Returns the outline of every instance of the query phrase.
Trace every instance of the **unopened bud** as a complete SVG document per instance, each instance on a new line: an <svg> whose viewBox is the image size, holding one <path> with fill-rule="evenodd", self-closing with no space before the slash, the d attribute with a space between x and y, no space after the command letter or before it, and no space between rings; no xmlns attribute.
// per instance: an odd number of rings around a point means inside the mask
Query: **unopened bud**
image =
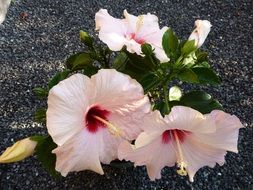
<svg viewBox="0 0 253 190"><path fill-rule="evenodd" d="M87 33L81 30L80 33L80 38L83 43L89 47L92 47L93 45L93 38Z"/></svg>
<svg viewBox="0 0 253 190"><path fill-rule="evenodd" d="M19 141L18 141L10 147L7 148L0 157L0 163L10 163L19 161L24 159L32 155L37 144L38 143L29 139L31 138L26 138Z"/></svg>
<svg viewBox="0 0 253 190"><path fill-rule="evenodd" d="M198 47L200 47L204 42L207 36L210 31L211 26L212 26L210 22L206 20L196 20L195 23L195 27L196 27L191 34L188 40L195 40L195 45Z"/></svg>

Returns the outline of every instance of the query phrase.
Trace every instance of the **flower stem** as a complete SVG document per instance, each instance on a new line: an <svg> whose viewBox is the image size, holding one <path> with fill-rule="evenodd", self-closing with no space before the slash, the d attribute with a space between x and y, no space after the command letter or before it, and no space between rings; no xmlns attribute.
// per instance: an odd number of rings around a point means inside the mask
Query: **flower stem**
<svg viewBox="0 0 253 190"><path fill-rule="evenodd" d="M167 84L169 83L165 83L163 86L164 95L165 103L166 107L165 112L164 114L168 114L170 110L169 104L168 93L168 85Z"/></svg>
<svg viewBox="0 0 253 190"><path fill-rule="evenodd" d="M148 56L151 62L153 67L156 67L156 65L151 55ZM153 70L154 72L154 68L150 68Z"/></svg>

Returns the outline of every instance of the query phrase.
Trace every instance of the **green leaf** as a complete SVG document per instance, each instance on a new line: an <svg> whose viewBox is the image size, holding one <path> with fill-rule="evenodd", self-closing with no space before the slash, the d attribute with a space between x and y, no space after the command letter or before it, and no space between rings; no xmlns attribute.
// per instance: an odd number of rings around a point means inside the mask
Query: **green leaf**
<svg viewBox="0 0 253 190"><path fill-rule="evenodd" d="M50 89L54 86L58 84L61 80L63 80L67 78L70 72L69 70L63 70L63 71L56 73L54 77L50 80L48 86L49 86L49 90Z"/></svg>
<svg viewBox="0 0 253 190"><path fill-rule="evenodd" d="M136 54L130 53L126 51L124 52L127 57L126 62L122 63L120 71L126 74L127 74L138 81L139 82L146 74L150 73L153 69L153 65L150 61L150 60Z"/></svg>
<svg viewBox="0 0 253 190"><path fill-rule="evenodd" d="M80 38L83 43L89 47L92 47L93 45L93 41L94 41L92 37L87 33L86 32L81 30L80 33Z"/></svg>
<svg viewBox="0 0 253 190"><path fill-rule="evenodd" d="M146 44L142 44L141 49L143 54L145 55L144 60L145 64L150 67L151 70L155 70L155 67L160 64L160 62L157 58L154 53L154 50L150 44L144 43Z"/></svg>
<svg viewBox="0 0 253 190"><path fill-rule="evenodd" d="M42 99L43 98L47 97L48 95L48 89L44 88L43 88L37 87L39 88L34 88L33 91L34 93L37 97Z"/></svg>
<svg viewBox="0 0 253 190"><path fill-rule="evenodd" d="M66 64L67 68L73 71L85 69L88 67L94 66L93 65L93 60L90 55L90 53L85 52L82 52L72 55L67 59Z"/></svg>
<svg viewBox="0 0 253 190"><path fill-rule="evenodd" d="M189 40L191 41L186 41L183 46L181 50L181 54L185 55L184 56L184 57L188 55L194 51L198 50L197 49L197 47L195 45L195 40Z"/></svg>
<svg viewBox="0 0 253 190"><path fill-rule="evenodd" d="M203 51L201 51L198 49L195 53L197 58L197 62L199 63L208 61L208 53Z"/></svg>
<svg viewBox="0 0 253 190"><path fill-rule="evenodd" d="M192 66L196 64L196 59L197 59L194 52L193 52L189 54L183 58L182 65L184 67L189 68L194 67Z"/></svg>
<svg viewBox="0 0 253 190"><path fill-rule="evenodd" d="M150 73L146 75L140 80L140 83L142 86L144 90L144 92L146 92L158 86L160 83L161 82L157 76L153 73Z"/></svg>
<svg viewBox="0 0 253 190"><path fill-rule="evenodd" d="M37 144L39 144L43 142L48 136L34 135L35 136L31 136L30 139L37 142Z"/></svg>
<svg viewBox="0 0 253 190"><path fill-rule="evenodd" d="M30 139L37 142L37 145L35 149L35 154L36 154L38 159L42 164L45 169L53 176L55 177L59 176L58 172L55 170L56 156L56 155L52 153L52 150L56 148L57 146L53 141L51 137L49 136L37 136L30 137Z"/></svg>
<svg viewBox="0 0 253 190"><path fill-rule="evenodd" d="M180 88L176 86L174 86L170 88L169 91L169 101L179 101L182 95L182 92Z"/></svg>
<svg viewBox="0 0 253 190"><path fill-rule="evenodd" d="M176 60L178 57L178 53L179 41L177 37L174 32L173 32L171 28L169 28L163 35L162 41L162 45L165 52L167 56L167 57L172 58Z"/></svg>
<svg viewBox="0 0 253 190"><path fill-rule="evenodd" d="M212 69L204 67L194 67L196 68L192 68L192 71L197 75L199 82L199 83L204 84L209 84L216 85L220 84L220 80L218 76L216 75Z"/></svg>
<svg viewBox="0 0 253 190"><path fill-rule="evenodd" d="M153 110L159 110L162 116L165 116L167 111L167 107L165 103L165 102L162 101L160 102L155 103L154 108L153 106Z"/></svg>
<svg viewBox="0 0 253 190"><path fill-rule="evenodd" d="M144 55L149 56L153 54L153 50L151 45L146 43L145 43L141 45L141 50Z"/></svg>
<svg viewBox="0 0 253 190"><path fill-rule="evenodd" d="M198 83L199 81L197 75L190 69L184 68L186 69L182 69L177 75L177 78L185 82L194 83Z"/></svg>
<svg viewBox="0 0 253 190"><path fill-rule="evenodd" d="M123 71L124 70L127 63L128 59L127 55L123 52L122 52L118 54L115 59L112 65L113 68L119 71Z"/></svg>
<svg viewBox="0 0 253 190"><path fill-rule="evenodd" d="M87 66L86 68L82 70L82 73L87 76L89 77L97 73L99 69L100 68L98 68L94 66Z"/></svg>
<svg viewBox="0 0 253 190"><path fill-rule="evenodd" d="M147 73L147 72L152 71L154 66L150 59L136 54L137 53L130 53L126 51L127 52L125 52L129 60L128 64L130 63L131 65L140 71Z"/></svg>
<svg viewBox="0 0 253 190"><path fill-rule="evenodd" d="M196 66L195 64L193 68L201 67L202 69L202 67L206 68L210 68L210 66L208 62L204 61L205 62L197 63Z"/></svg>
<svg viewBox="0 0 253 190"><path fill-rule="evenodd" d="M222 105L216 100L211 97L212 96L207 93L202 91L192 91L190 92L185 94L181 97L180 101L180 105L182 105L187 106L199 111L204 114L209 113L213 110L223 110Z"/></svg>
<svg viewBox="0 0 253 190"><path fill-rule="evenodd" d="M37 122L42 123L46 123L46 109L44 108L39 108L39 110L38 108L34 114L34 121Z"/></svg>

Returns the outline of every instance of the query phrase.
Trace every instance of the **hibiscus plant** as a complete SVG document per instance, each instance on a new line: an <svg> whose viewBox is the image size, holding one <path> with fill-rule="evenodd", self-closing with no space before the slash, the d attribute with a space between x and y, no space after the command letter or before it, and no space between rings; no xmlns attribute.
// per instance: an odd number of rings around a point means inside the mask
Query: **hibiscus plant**
<svg viewBox="0 0 253 190"><path fill-rule="evenodd" d="M176 166L176 170L179 175L188 175L191 182L198 169L204 166L214 167L217 162L221 166L225 161L224 157L228 151L237 152L237 145L239 129L243 126L237 117L224 112L221 104L206 92L197 90L184 92L179 86L184 86L182 82L201 85L220 85L220 79L208 63L208 57L207 53L199 49L204 42L211 28L210 22L205 20L196 20L195 28L187 40L180 40L170 27L159 28L158 19L154 14L135 16L130 14L125 10L123 19L118 19L109 15L105 8L96 13L95 20L99 39L107 45L103 45L84 31L80 31L80 38L86 47L85 50L70 56L67 60L64 69L56 74L49 82L47 87L33 89L38 98L47 98L47 108L38 109L35 115L35 120L46 124L48 136L37 135L19 141L5 151L0 157L0 163L8 163L21 160L35 153L37 157L52 174L60 173L63 177L73 171L91 170L100 174L105 174L101 164L111 164L116 160L123 160L131 162L136 166L146 165L150 180L160 179L162 168Z"/></svg>

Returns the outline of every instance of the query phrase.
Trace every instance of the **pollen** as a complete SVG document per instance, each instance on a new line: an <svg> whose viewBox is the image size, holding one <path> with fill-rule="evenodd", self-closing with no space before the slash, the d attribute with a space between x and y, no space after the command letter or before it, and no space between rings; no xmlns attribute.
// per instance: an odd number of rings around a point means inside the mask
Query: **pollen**
<svg viewBox="0 0 253 190"><path fill-rule="evenodd" d="M101 122L107 126L110 133L113 135L118 137L121 136L122 132L121 133L121 129L109 122L104 119L94 115L93 117Z"/></svg>
<svg viewBox="0 0 253 190"><path fill-rule="evenodd" d="M143 25L144 21L144 17L145 16L141 15L137 17L136 28L136 32L138 32L141 28Z"/></svg>
<svg viewBox="0 0 253 190"><path fill-rule="evenodd" d="M186 168L187 166L185 162L181 161L182 162L177 162L177 173L182 176L186 176L187 174Z"/></svg>

